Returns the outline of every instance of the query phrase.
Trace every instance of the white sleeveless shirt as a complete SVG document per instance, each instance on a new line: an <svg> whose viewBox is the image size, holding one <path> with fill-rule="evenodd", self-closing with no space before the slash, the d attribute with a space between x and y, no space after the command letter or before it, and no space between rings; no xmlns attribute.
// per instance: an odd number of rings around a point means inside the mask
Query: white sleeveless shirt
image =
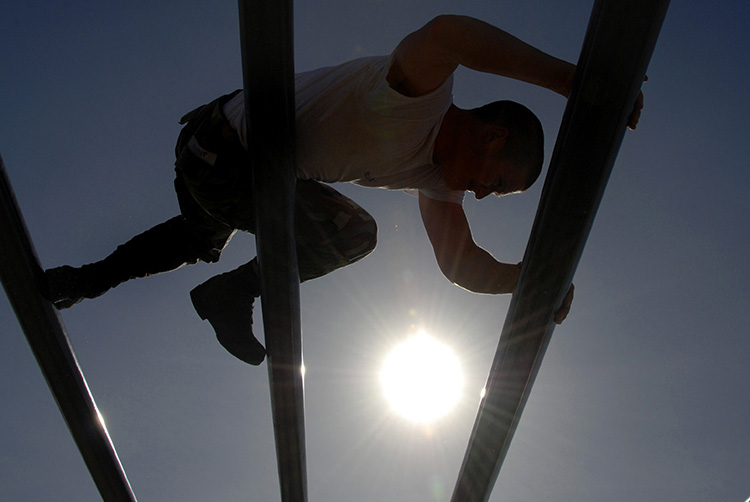
<svg viewBox="0 0 750 502"><path fill-rule="evenodd" d="M296 123L296 170L298 178L330 182L349 182L364 186L408 190L415 189L432 199L461 203L465 192L449 190L442 177L440 167L432 162L434 144L442 119L452 103L452 75L437 89L424 96L407 97L390 88L386 80L391 58L383 56L357 59L340 65L297 74L295 79ZM239 93L222 108L227 118L247 149L243 95Z"/></svg>

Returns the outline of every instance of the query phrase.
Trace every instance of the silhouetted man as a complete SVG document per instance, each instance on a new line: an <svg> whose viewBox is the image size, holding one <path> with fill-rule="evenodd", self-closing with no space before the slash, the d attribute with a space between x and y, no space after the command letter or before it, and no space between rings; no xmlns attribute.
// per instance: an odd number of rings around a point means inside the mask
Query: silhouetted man
<svg viewBox="0 0 750 502"><path fill-rule="evenodd" d="M543 162L543 130L537 117L522 104L502 100L468 111L452 105L453 72L459 65L545 87L567 97L571 89L575 66L539 51L499 29L473 18L441 15L406 37L390 56L364 58L296 75L296 166L295 229L299 274L303 282L354 262L369 254L376 245L376 223L365 210L324 183L349 182L370 187L417 191L420 214L442 273L452 282L473 292L493 294L513 293L521 265L500 262L474 242L462 205L466 190L477 198L525 191L538 178ZM236 91L188 113L181 121L184 126L176 145L175 184L181 214L135 237L101 261L78 268L65 266L47 270L50 298L59 309L69 307L85 298L95 298L120 283L202 261L215 263L235 230L254 232L252 175L247 151L243 93ZM252 303L260 293L257 263L255 259L237 269L210 279L190 292L197 313L213 325L220 343L235 356L251 364L260 364L266 352L252 333ZM555 319L561 323L570 309L572 287ZM640 98L629 123L636 126L642 105Z"/></svg>

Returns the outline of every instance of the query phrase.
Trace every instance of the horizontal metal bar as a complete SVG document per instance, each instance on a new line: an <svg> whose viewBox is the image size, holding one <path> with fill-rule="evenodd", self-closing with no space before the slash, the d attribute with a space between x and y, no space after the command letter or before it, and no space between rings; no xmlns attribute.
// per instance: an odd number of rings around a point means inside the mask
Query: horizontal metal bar
<svg viewBox="0 0 750 502"><path fill-rule="evenodd" d="M40 266L1 157L0 159L0 279L39 366L102 497L106 501L136 501L131 488L76 358L59 314L52 304L42 296L41 292L45 286L43 271Z"/></svg>
<svg viewBox="0 0 750 502"><path fill-rule="evenodd" d="M256 214L256 240L262 280L262 307L278 465L282 502L298 502L307 501L302 348L299 299L299 281L293 227L293 209L296 177L294 168L295 120L292 1L240 0L239 6L245 104L249 148L253 173Z"/></svg>
<svg viewBox="0 0 750 502"><path fill-rule="evenodd" d="M554 327L553 317L571 283L627 126L627 120L636 100L668 6L668 0L597 0L593 8L577 69L573 89L562 122L524 259L523 269L509 309L452 498L452 502L471 502L488 500L535 379Z"/></svg>

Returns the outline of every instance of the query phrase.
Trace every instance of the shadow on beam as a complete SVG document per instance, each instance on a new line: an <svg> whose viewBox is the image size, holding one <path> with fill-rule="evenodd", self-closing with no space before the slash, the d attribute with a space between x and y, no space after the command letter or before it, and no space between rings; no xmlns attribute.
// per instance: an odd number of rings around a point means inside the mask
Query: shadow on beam
<svg viewBox="0 0 750 502"><path fill-rule="evenodd" d="M100 493L104 501L136 501L132 491L77 361L57 310L40 293L44 283L43 273L32 245L3 163L0 159L0 279L34 355Z"/></svg>
<svg viewBox="0 0 750 502"><path fill-rule="evenodd" d="M269 378L282 502L300 502L307 500L305 445L302 348L299 305L299 281L293 230L293 207L296 177L294 168L295 118L292 1L240 0L239 7L245 103L249 148L253 171L256 214L256 244L262 279L262 308L268 357Z"/></svg>
<svg viewBox="0 0 750 502"><path fill-rule="evenodd" d="M537 373L554 327L553 317L571 283L626 129L627 120L636 99L668 7L668 0L597 0L593 8L582 50L572 92L563 119L525 256L523 268L502 332L500 340L452 498L452 502L471 502L488 500Z"/></svg>

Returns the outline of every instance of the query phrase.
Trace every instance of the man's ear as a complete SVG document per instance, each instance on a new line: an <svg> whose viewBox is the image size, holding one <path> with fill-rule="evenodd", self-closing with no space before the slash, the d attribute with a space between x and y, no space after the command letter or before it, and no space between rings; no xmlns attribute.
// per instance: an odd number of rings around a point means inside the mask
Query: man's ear
<svg viewBox="0 0 750 502"><path fill-rule="evenodd" d="M493 125L488 127L488 129L485 138L488 143L491 143L497 141L505 142L509 134L509 132L507 128L500 126L495 126Z"/></svg>

